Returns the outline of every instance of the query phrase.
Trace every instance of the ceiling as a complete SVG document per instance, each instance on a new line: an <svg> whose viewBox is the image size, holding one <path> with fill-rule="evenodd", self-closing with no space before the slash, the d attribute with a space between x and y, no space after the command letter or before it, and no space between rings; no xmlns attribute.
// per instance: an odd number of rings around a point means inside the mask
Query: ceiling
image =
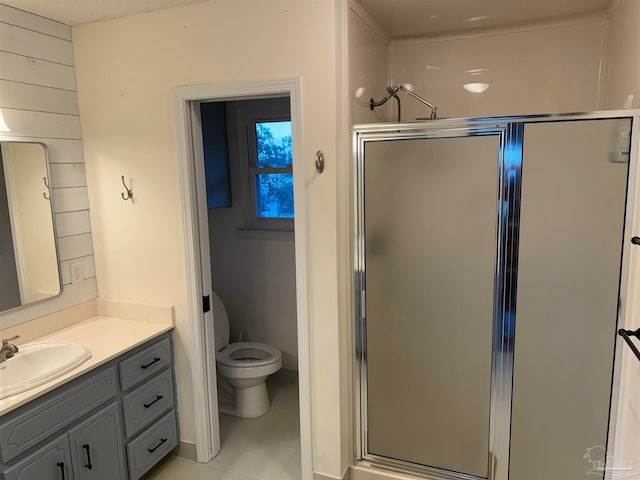
<svg viewBox="0 0 640 480"><path fill-rule="evenodd" d="M606 10L614 0L357 0L392 38L401 38L433 35L447 32L542 20L557 17L591 13ZM200 2L207 0L0 0L0 2L71 26Z"/></svg>
<svg viewBox="0 0 640 480"><path fill-rule="evenodd" d="M386 32L393 39L441 34L445 32L469 30L479 28L539 21L553 18L587 14L606 10L612 4L612 0L357 0Z"/></svg>
<svg viewBox="0 0 640 480"><path fill-rule="evenodd" d="M51 19L71 26L86 23L93 22L135 14L159 10L176 6L198 3L205 0L0 0L1 3Z"/></svg>

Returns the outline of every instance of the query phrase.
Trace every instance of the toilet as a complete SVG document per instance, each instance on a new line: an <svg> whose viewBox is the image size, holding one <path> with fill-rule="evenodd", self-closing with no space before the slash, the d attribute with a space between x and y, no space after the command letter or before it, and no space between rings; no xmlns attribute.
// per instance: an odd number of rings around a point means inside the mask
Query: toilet
<svg viewBox="0 0 640 480"><path fill-rule="evenodd" d="M281 368L282 362L281 352L276 348L266 344L254 342L245 342L229 343L230 337L230 330L228 316L224 305L214 291L212 295L216 349L216 366L218 374L232 388L233 406L227 407L221 401L220 412L246 418L255 418L264 415L271 408L265 381L268 376L276 372Z"/></svg>

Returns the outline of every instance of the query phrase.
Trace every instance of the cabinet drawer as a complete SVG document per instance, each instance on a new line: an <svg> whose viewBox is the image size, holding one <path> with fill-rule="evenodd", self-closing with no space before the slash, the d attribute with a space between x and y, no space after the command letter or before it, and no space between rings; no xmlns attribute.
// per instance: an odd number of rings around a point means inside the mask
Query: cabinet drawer
<svg viewBox="0 0 640 480"><path fill-rule="evenodd" d="M28 405L12 413L10 418L0 424L0 455L5 463L54 434L107 401L115 397L117 393L117 383L115 371L112 367L105 370L92 374L67 388L57 391L35 407Z"/></svg>
<svg viewBox="0 0 640 480"><path fill-rule="evenodd" d="M59 480L63 479L68 480L72 480L72 470L68 439L67 435L65 434L46 445L16 464L2 471L2 480Z"/></svg>
<svg viewBox="0 0 640 480"><path fill-rule="evenodd" d="M177 446L177 433L175 412L171 411L160 420L127 445L127 452L130 476L130 480L137 480L163 457Z"/></svg>
<svg viewBox="0 0 640 480"><path fill-rule="evenodd" d="M161 341L150 346L138 353L120 362L119 367L120 383L122 390L127 390L135 385L152 376L165 367L171 364L171 347L169 338L167 337Z"/></svg>
<svg viewBox="0 0 640 480"><path fill-rule="evenodd" d="M127 438L131 437L141 430L152 421L168 410L173 409L174 403L173 378L170 370L168 370L144 384L123 398L123 407L125 431Z"/></svg>

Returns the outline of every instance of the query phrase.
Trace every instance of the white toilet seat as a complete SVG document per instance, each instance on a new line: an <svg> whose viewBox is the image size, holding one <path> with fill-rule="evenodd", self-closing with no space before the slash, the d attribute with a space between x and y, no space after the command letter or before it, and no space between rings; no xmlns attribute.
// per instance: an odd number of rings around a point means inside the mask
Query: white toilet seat
<svg viewBox="0 0 640 480"><path fill-rule="evenodd" d="M216 361L220 364L228 367L241 368L249 368L270 365L281 361L281 352L276 348L266 344L255 342L237 342L228 345L218 352L216 352Z"/></svg>

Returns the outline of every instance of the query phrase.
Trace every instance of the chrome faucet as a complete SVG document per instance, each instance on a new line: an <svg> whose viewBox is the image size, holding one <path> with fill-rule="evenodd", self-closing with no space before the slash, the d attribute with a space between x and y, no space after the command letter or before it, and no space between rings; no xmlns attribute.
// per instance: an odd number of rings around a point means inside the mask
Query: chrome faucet
<svg viewBox="0 0 640 480"><path fill-rule="evenodd" d="M0 349L0 363L4 362L8 359L13 357L19 350L17 346L9 342L16 340L20 337L18 335L8 339L2 339L2 346Z"/></svg>

